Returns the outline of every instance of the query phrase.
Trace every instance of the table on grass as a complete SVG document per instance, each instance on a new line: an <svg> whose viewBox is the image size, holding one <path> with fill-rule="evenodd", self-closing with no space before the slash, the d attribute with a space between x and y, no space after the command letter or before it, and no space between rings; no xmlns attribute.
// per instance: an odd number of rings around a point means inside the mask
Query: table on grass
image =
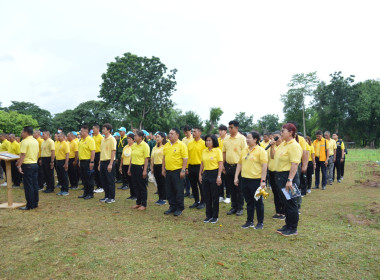
<svg viewBox="0 0 380 280"><path fill-rule="evenodd" d="M2 203L0 205L0 209L13 209L21 207L26 205L26 203L21 203L13 202L12 191L12 177L11 166L11 162L20 158L18 155L15 155L7 153L0 153L0 160L4 160L6 165L6 170L7 188L7 192L8 202Z"/></svg>

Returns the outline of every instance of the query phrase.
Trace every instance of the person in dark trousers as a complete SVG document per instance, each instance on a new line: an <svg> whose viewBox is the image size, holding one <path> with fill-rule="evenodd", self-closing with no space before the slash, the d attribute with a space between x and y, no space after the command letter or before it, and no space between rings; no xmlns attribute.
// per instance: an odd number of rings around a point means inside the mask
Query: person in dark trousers
<svg viewBox="0 0 380 280"><path fill-rule="evenodd" d="M41 150L42 144L44 141L45 140L41 137L42 135L42 134L40 130L35 130L33 134L33 137L38 141L39 145L39 160L40 162L41 154ZM38 182L40 191L42 189L43 189L45 181L44 183L44 180L43 168L39 163L38 165Z"/></svg>
<svg viewBox="0 0 380 280"><path fill-rule="evenodd" d="M37 140L33 138L33 129L30 125L23 128L22 135L23 141L21 141L20 150L20 158L16 164L18 170L23 176L24 190L27 203L25 207L18 208L21 210L29 210L34 209L38 207L39 200L38 173L38 165L37 165L39 150L39 145Z"/></svg>
<svg viewBox="0 0 380 280"><path fill-rule="evenodd" d="M334 133L333 136L333 138L336 142L337 149L336 150L336 159L334 163L334 168L332 181L333 180L334 182L335 178L335 171L336 169L337 178L337 182L340 183L341 183L342 177L342 165L344 161L345 155L345 147L344 143L342 139L339 139L339 137L338 133Z"/></svg>
<svg viewBox="0 0 380 280"><path fill-rule="evenodd" d="M128 171L131 159L131 152L132 152L131 148L134 143L134 134L131 132L127 134L127 141L128 143L123 149L122 155L120 160L120 164L119 171L122 176L123 184L119 189L125 190L130 189L130 196L126 199L135 200L136 200L136 188L133 183L130 175L128 175Z"/></svg>
<svg viewBox="0 0 380 280"><path fill-rule="evenodd" d="M120 165L122 154L124 148L128 143L127 138L126 131L125 127L121 127L118 129L119 139L116 138L117 142L116 161L116 165ZM118 169L115 172L116 179L116 183L122 183L122 177Z"/></svg>
<svg viewBox="0 0 380 280"><path fill-rule="evenodd" d="M68 132L67 136L69 143L70 148L69 159L68 173L70 185L70 189L78 189L78 176L77 172L78 158L78 143L75 136L72 132Z"/></svg>
<svg viewBox="0 0 380 280"><path fill-rule="evenodd" d="M100 126L96 124L97 125L93 125L92 132L93 130L92 137L95 142L95 148L94 169L94 178L95 188L94 193L99 193L104 192L102 181L100 178L100 173L99 169L100 161L100 154L101 150L100 148L103 138L102 134L100 132Z"/></svg>
<svg viewBox="0 0 380 280"><path fill-rule="evenodd" d="M63 132L62 132L58 134L58 140L59 142L57 146L56 155L56 162L57 174L58 178L61 183L61 191L56 195L65 196L69 195L68 189L69 191L68 170L69 158L70 148L69 143L65 141L65 136Z"/></svg>
<svg viewBox="0 0 380 280"><path fill-rule="evenodd" d="M219 202L223 202L227 204L228 204L231 202L229 188L226 188L225 181L225 174L223 171L221 176L222 180L222 183L219 188L219 193L220 199L219 197ZM218 129L219 133L218 141L219 147L218 147L222 152L223 150L223 144L225 139L227 135L227 128L225 125L221 124ZM224 199L224 189L226 189L226 196Z"/></svg>
<svg viewBox="0 0 380 280"><path fill-rule="evenodd" d="M81 170L81 174L82 182L84 186L84 191L83 195L77 197L82 198L86 200L94 197L93 192L94 194L94 172L93 167L94 169L95 147L95 142L93 138L89 136L89 127L86 125L82 125L81 130L81 140L79 144L79 149L78 153L79 157L79 165Z"/></svg>
<svg viewBox="0 0 380 280"><path fill-rule="evenodd" d="M192 140L193 142L192 128L190 125L186 125L183 127L183 131L185 136L182 140L182 142L186 144L187 147ZM191 184L188 175L185 175L184 184L185 192L184 197L187 197L192 198L192 196L190 193Z"/></svg>
<svg viewBox="0 0 380 280"><path fill-rule="evenodd" d="M315 152L315 159L316 163L315 168L315 187L312 188L315 189L319 189L320 181L320 170L322 174L322 190L325 190L327 183L327 168L330 155L329 154L329 141L328 141L324 138L323 137L322 131L317 131L316 134L316 140L314 140L313 144Z"/></svg>
<svg viewBox="0 0 380 280"><path fill-rule="evenodd" d="M100 163L98 167L101 182L101 186L103 187L105 195L104 199L100 199L100 202L111 203L115 203L115 185L114 174L116 150L116 139L111 135L112 129L112 125L108 123L104 123L102 127L102 133L104 134L104 138L102 138L100 149L100 158L99 156Z"/></svg>
<svg viewBox="0 0 380 280"><path fill-rule="evenodd" d="M46 182L46 190L42 191L45 193L53 193L54 191L55 185L54 174L55 152L55 145L54 141L50 138L50 132L48 131L44 131L43 133L43 137L44 141L41 145L41 158L39 162L40 165L42 166L43 170L44 181Z"/></svg>
<svg viewBox="0 0 380 280"><path fill-rule="evenodd" d="M166 195L170 205L168 210L164 212L165 215L174 214L174 216L181 216L184 209L184 185L183 181L185 177L187 163L188 157L188 153L186 144L179 140L179 136L180 132L178 128L172 128L168 134L169 142L165 144L164 149L164 154L162 168L162 174L166 179Z"/></svg>
<svg viewBox="0 0 380 280"><path fill-rule="evenodd" d="M133 209L136 209L141 211L146 210L147 204L147 171L150 154L150 149L148 144L144 140L144 131L137 131L135 135L135 142L131 148L131 163L129 166L128 175L130 175L133 183L136 188L136 205L132 206Z"/></svg>
<svg viewBox="0 0 380 280"><path fill-rule="evenodd" d="M313 146L311 138L308 136L306 136L306 141L310 148L310 153L307 171L307 193L311 193L312 177L313 173L314 175L314 170L316 165L315 158L315 153L314 146Z"/></svg>
<svg viewBox="0 0 380 280"><path fill-rule="evenodd" d="M201 160L201 164L199 172L199 180L203 187L203 192L205 197L206 209L206 217L204 220L205 223L210 223L214 224L218 222L219 208L219 195L220 193L219 188L222 183L221 175L223 168L223 158L221 150L217 147L219 146L218 139L213 135L207 135L205 138L205 144L206 148L202 150Z"/></svg>
<svg viewBox="0 0 380 280"><path fill-rule="evenodd" d="M167 142L165 133L159 131L156 135L156 144L153 148L151 154L151 166L153 166L153 172L157 185L159 199L155 202L156 204L161 206L166 204L165 176L164 178L162 175L162 168L163 154L164 146Z"/></svg>

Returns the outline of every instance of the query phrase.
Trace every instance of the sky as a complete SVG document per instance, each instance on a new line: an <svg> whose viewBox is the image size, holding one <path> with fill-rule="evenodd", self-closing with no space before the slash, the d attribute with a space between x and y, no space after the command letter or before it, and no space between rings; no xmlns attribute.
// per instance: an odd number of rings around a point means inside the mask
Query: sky
<svg viewBox="0 0 380 280"><path fill-rule="evenodd" d="M38 1L12 1L0 0L0 101L3 106L9 106L12 100L32 102L54 114L74 108L82 102L98 99L102 73L106 72L108 63L127 52L146 57L158 56L168 68L178 70L176 77L177 86L172 98L181 111L195 111L204 120L208 119L210 107L220 107L224 112L220 121L226 124L239 112L245 112L256 120L267 114L278 114L281 120L283 116L280 95L287 92L287 85L294 74L316 71L321 80L329 82L329 74L339 71L346 77L352 74L356 76L355 81L380 78L380 54L379 18L380 1L204 1L156 1L93 1Z"/></svg>

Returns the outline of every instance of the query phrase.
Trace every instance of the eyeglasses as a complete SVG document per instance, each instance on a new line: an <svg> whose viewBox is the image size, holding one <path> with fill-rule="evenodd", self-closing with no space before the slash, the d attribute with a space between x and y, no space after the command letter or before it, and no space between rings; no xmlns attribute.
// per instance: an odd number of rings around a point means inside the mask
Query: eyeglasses
<svg viewBox="0 0 380 280"><path fill-rule="evenodd" d="M228 129L233 129L235 127L233 126L229 126Z"/></svg>

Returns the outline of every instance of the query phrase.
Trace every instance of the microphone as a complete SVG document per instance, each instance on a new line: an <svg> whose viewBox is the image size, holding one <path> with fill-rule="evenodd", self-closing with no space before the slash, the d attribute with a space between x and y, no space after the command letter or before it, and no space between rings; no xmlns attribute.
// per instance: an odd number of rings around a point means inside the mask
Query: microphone
<svg viewBox="0 0 380 280"><path fill-rule="evenodd" d="M273 140L276 141L280 138L277 136L276 137L275 136ZM266 150L270 148L271 146L271 144L270 144L264 149Z"/></svg>

